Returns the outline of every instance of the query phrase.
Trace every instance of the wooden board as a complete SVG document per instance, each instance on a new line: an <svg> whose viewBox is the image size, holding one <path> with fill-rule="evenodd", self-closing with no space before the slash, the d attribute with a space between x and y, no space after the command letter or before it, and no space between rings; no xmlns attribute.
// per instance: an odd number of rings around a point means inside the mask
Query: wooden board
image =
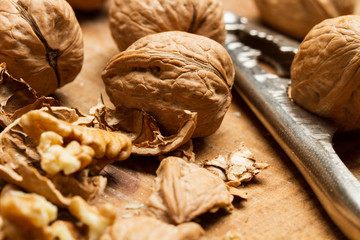
<svg viewBox="0 0 360 240"><path fill-rule="evenodd" d="M252 151L259 162L266 162L270 164L269 168L263 171L251 182L242 187L248 191L248 200L234 202L235 208L232 213L221 211L215 214L209 214L196 220L206 229L205 239L218 239L230 230L239 230L246 239L345 239L343 235L328 217L308 185L290 160L237 94L233 91L233 102L219 130L214 134L206 138L194 140L195 153L198 160L210 159L220 154L225 154L234 150L243 142ZM84 34L85 54L85 60L83 68L76 80L56 92L54 96L59 99L66 105L76 107L86 113L88 109L96 104L101 95L105 98L105 102L109 104L101 77L101 72L110 58L118 52L110 34L106 6L101 12L92 14L77 14ZM109 177L108 186L102 200L106 199L116 204L124 215L137 210L122 210L128 204L140 204L149 196L155 175L155 171L159 163L156 159L132 157L126 161L107 167L104 174ZM355 150L355 144L343 144L344 142L353 143L355 138L359 142L359 134L338 136L335 141L335 146L341 155L346 158L348 163L355 175L360 176L360 152ZM237 14L255 20L258 14L254 4L251 0L223 0L225 9L233 11Z"/></svg>

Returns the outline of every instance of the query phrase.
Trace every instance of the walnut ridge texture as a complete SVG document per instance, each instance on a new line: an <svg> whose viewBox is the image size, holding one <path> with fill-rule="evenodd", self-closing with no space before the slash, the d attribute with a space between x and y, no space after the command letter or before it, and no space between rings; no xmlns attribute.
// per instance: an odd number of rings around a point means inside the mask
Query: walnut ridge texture
<svg viewBox="0 0 360 240"><path fill-rule="evenodd" d="M16 1L12 0L0 0L0 18L2 23L0 27L0 61L6 63L9 71L16 78L22 78L40 95L47 95L53 92L58 88L69 82L73 81L82 68L83 58L83 40L80 26L70 5L64 0L39 0L35 1L27 0Z"/></svg>
<svg viewBox="0 0 360 240"><path fill-rule="evenodd" d="M224 43L226 34L223 16L223 8L221 0L131 0L115 0L110 8L109 15L109 22L112 35L119 49L124 50L134 42L142 37L151 34L168 31L181 31L193 33L206 36L215 40L222 44Z"/></svg>
<svg viewBox="0 0 360 240"><path fill-rule="evenodd" d="M328 18L330 18L353 13L355 6L355 0L254 0L258 8L263 21L270 26L282 32L298 39L303 39L313 26Z"/></svg>
<svg viewBox="0 0 360 240"><path fill-rule="evenodd" d="M315 26L309 33L301 44L292 64L291 69L291 78L290 97L299 105L313 113L331 120L341 130L345 131L359 129L360 127L360 92L359 53L358 48L360 44L360 16L350 15L326 20Z"/></svg>

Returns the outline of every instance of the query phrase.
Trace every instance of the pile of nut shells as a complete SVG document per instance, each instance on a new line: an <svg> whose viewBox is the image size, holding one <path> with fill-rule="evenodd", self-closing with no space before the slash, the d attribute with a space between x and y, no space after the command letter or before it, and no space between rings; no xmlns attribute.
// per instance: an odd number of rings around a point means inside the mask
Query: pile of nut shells
<svg viewBox="0 0 360 240"><path fill-rule="evenodd" d="M0 208L0 238L61 240L82 239L144 239L199 239L204 233L204 228L193 220L206 212L215 212L221 208L231 211L234 197L246 198L246 194L237 188L243 182L250 181L267 164L259 164L244 146L233 154L218 157L202 165L196 164L191 139L209 136L219 128L231 102L231 91L234 79L234 69L231 59L223 46L226 34L221 0L205 0L158 1L138 0L133 1L75 0L0 0L0 18L2 23L0 29L0 124L3 129L0 134L0 173L1 185ZM74 81L81 70L84 59L84 42L81 28L74 10L85 12L107 9L109 4L109 27L120 52L105 65L100 80L104 82L107 93L113 105L113 109L101 103L91 108L88 114L81 113L75 106L66 106L50 95L66 84ZM127 219L117 215L110 203L93 204L93 200L102 195L107 183L107 178L102 172L106 166L117 161L130 161L132 156L150 156L161 162L156 174L153 192L138 215Z"/></svg>

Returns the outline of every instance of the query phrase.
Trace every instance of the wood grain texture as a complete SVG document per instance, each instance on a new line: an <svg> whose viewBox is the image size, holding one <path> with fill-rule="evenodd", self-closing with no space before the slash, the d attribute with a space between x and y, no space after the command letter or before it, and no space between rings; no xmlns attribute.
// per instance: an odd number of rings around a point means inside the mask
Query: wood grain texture
<svg viewBox="0 0 360 240"><path fill-rule="evenodd" d="M206 229L206 235L204 239L219 239L230 230L239 230L246 239L345 239L343 235L328 217L308 185L293 164L237 94L233 91L233 102L219 130L214 134L206 138L193 140L197 160L201 161L236 150L242 142L252 151L259 162L266 162L270 164L269 168L261 172L253 181L242 186L248 193L248 200L234 200L235 209L231 214L223 211L213 214L206 214L196 219ZM98 102L100 95L104 97L106 104L110 105L106 95L101 77L101 72L111 57L115 55L118 51L109 31L107 15L107 6L101 12L89 14L77 14L83 31L85 46L85 60L83 68L76 80L56 92L54 96L59 99L66 105L76 107L85 113ZM97 201L110 201L116 204L120 213L125 214L135 210L126 209L126 204L139 204L145 201L150 194L156 169L159 162L152 158L131 157L127 160L107 167L103 173L109 180L105 195ZM360 177L360 153L355 147L351 148L349 144L341 145L349 139L360 139L358 133L353 136L340 136L336 138L335 145L340 155L347 158L347 163L356 176ZM254 3L250 0L223 0L225 9L233 11L237 14L257 21L257 11Z"/></svg>

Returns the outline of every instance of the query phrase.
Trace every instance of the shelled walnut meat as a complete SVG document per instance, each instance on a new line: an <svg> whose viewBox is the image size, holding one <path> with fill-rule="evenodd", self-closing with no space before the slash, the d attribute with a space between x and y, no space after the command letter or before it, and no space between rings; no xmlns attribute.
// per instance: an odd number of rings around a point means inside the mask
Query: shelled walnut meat
<svg viewBox="0 0 360 240"><path fill-rule="evenodd" d="M15 1L11 0L0 0L0 61L5 62L9 71L16 78L21 78L25 81L36 91L38 95L47 95L53 92L58 88L69 82L73 81L82 68L83 60L83 41L81 29L73 10L66 0L38 0L34 1L28 0Z"/></svg>
<svg viewBox="0 0 360 240"><path fill-rule="evenodd" d="M290 97L298 104L311 112L331 120L339 129L344 131L360 129L360 73L359 71L360 63L359 59L360 55L360 16L350 15L326 20L315 26L309 33L301 44L292 64L291 69L291 78Z"/></svg>
<svg viewBox="0 0 360 240"><path fill-rule="evenodd" d="M152 115L159 124L160 128L171 134L177 133L180 124L179 117L187 110L198 113L197 124L192 137L201 137L210 135L218 129L231 103L231 90L234 79L234 68L230 57L224 47L215 41L203 36L179 31L172 31L162 33L152 34L139 39L126 50L113 57L103 71L102 77L106 87L106 91L115 106L121 105L130 108L141 109Z"/></svg>
<svg viewBox="0 0 360 240"><path fill-rule="evenodd" d="M29 112L17 119L3 130L0 135L0 177L7 182L12 183L26 190L43 196L58 206L65 207L69 205L72 196L76 195L88 200L94 198L97 194L101 194L106 185L106 178L98 174L106 165L115 161L127 159L131 152L131 140L120 133L110 132L90 127L92 120L85 116L81 116L73 109L62 107L54 107L50 109L45 108Z"/></svg>
<svg viewBox="0 0 360 240"><path fill-rule="evenodd" d="M124 50L134 42L142 37L151 34L168 31L183 31L197 34L209 37L222 44L224 43L226 34L225 26L223 18L223 6L221 0L166 0L115 0L110 8L109 17L110 27L112 35L119 49Z"/></svg>
<svg viewBox="0 0 360 240"><path fill-rule="evenodd" d="M355 8L355 0L275 0L255 0L256 6L258 7L262 20L267 24L276 29L297 39L303 39L313 26L326 19L353 13Z"/></svg>

